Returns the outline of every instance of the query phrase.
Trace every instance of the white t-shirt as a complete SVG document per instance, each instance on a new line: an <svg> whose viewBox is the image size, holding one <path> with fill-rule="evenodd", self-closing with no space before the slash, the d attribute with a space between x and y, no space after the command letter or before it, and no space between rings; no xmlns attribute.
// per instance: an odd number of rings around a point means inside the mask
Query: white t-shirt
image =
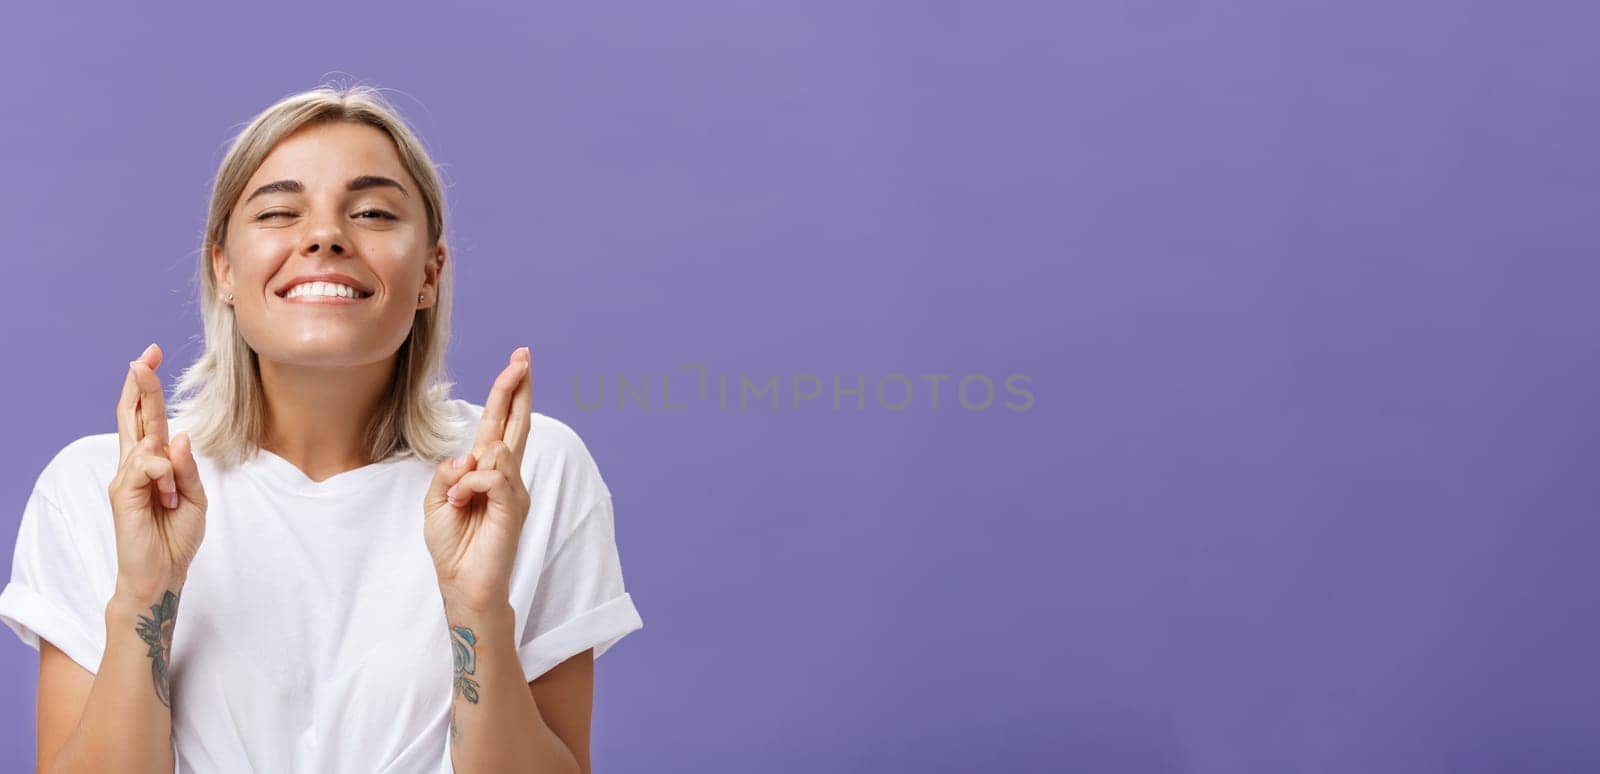
<svg viewBox="0 0 1600 774"><path fill-rule="evenodd" d="M432 463L392 458L314 482L287 460L263 449L248 462L224 473L207 457L196 457L208 500L206 533L181 594L168 668L178 772L452 772L447 728L452 697L453 655L438 583L423 538L421 501L433 474ZM528 682L587 648L597 657L643 623L623 583L615 537L611 495L580 436L560 421L533 411L522 471L532 503L522 531L510 587L520 662ZM113 592L118 562L107 490L118 466L118 437L109 432L76 439L60 451L42 471L22 514L10 583L0 592L0 619L36 650L43 637L91 672L97 672L105 647L105 608ZM483 406L455 398L451 402L465 428L456 453L468 451Z"/></svg>

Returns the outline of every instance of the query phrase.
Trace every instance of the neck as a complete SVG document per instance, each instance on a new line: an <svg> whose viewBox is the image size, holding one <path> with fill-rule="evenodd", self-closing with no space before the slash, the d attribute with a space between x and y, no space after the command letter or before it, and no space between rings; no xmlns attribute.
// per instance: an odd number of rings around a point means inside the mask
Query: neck
<svg viewBox="0 0 1600 774"><path fill-rule="evenodd" d="M397 358L391 356L381 361L353 366L306 366L273 362L263 358L259 360L265 407L266 432L262 447L291 462L315 482L374 462L365 441L364 432L392 381Z"/></svg>

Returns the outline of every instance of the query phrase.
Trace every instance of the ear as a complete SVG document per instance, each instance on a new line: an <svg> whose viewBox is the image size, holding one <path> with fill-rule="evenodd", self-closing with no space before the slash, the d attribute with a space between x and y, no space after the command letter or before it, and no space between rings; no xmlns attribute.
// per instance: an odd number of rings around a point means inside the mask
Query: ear
<svg viewBox="0 0 1600 774"><path fill-rule="evenodd" d="M218 290L221 295L225 297L231 290L232 281L231 272L231 265L225 256L223 249L220 245L214 245L212 249L211 261L214 274L217 278Z"/></svg>
<svg viewBox="0 0 1600 774"><path fill-rule="evenodd" d="M421 291L425 294L426 300L420 303L419 308L427 308L436 304L438 299L439 280L448 257L448 248L441 242L438 247L438 253L432 258L425 262L423 269L424 273Z"/></svg>

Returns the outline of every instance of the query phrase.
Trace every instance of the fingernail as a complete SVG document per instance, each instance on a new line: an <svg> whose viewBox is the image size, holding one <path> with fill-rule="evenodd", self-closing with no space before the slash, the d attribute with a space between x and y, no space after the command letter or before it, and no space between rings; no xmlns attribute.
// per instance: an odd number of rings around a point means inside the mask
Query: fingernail
<svg viewBox="0 0 1600 774"><path fill-rule="evenodd" d="M470 453L465 453L453 459L453 467L455 470L459 470L464 467L466 463L471 457Z"/></svg>
<svg viewBox="0 0 1600 774"><path fill-rule="evenodd" d="M164 502L167 508L172 509L177 507L178 501L178 495L175 491L164 495Z"/></svg>

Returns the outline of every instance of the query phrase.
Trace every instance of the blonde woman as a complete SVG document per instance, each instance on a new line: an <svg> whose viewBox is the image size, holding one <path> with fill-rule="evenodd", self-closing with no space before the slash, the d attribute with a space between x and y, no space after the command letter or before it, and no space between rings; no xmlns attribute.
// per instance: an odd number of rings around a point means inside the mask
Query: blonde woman
<svg viewBox="0 0 1600 774"><path fill-rule="evenodd" d="M80 437L58 452L41 473L24 510L10 583L0 593L0 618L39 653L38 735L40 771L361 772L588 772L594 659L642 623L622 580L609 491L584 443L567 425L531 410L529 349L515 349L482 405L452 398L442 373L449 328L451 274L441 182L420 142L375 89L320 87L283 99L249 122L228 151L215 181L198 270L206 350L177 380L170 421L161 383L162 350L153 344L130 363L116 409L117 432Z"/></svg>

